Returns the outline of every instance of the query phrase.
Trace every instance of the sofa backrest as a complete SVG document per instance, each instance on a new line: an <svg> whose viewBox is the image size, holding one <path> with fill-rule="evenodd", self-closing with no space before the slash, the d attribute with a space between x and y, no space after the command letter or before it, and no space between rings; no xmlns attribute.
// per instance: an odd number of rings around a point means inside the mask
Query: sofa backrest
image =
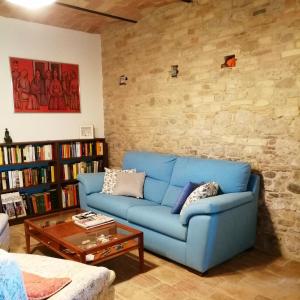
<svg viewBox="0 0 300 300"><path fill-rule="evenodd" d="M156 153L144 152L136 152L126 152L123 163L123 169L135 169L139 172L146 172L146 177L144 187L144 198L148 200L153 201L160 204L161 203L169 184L171 178L174 165L176 161L176 156L172 155L168 155Z"/></svg>
<svg viewBox="0 0 300 300"><path fill-rule="evenodd" d="M229 161L225 160L203 159L191 157L178 157L174 167L170 183L161 205L173 206L175 203L179 194L186 183L191 182L197 183L214 181L218 183L220 188L220 193L227 193L242 192L246 191L250 175L251 169L248 163Z"/></svg>

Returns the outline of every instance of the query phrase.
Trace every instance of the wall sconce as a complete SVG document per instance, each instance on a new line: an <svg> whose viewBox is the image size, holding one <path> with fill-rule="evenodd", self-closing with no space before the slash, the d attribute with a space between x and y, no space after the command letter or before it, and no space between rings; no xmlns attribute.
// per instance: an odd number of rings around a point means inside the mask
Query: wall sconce
<svg viewBox="0 0 300 300"><path fill-rule="evenodd" d="M125 75L121 75L119 79L119 85L126 85L127 83L128 77Z"/></svg>
<svg viewBox="0 0 300 300"><path fill-rule="evenodd" d="M172 78L177 78L179 72L178 67L178 65L173 65L172 64L171 69L169 72Z"/></svg>

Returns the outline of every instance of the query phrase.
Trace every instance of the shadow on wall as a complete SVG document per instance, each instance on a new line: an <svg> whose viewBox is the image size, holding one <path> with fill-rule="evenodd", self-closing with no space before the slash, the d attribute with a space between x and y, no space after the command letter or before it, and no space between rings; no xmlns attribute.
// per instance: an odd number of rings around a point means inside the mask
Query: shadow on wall
<svg viewBox="0 0 300 300"><path fill-rule="evenodd" d="M259 195L258 210L257 231L255 248L270 254L270 249L272 249L272 256L281 256L280 246L273 224L271 215L266 204L266 195L265 191L264 178L260 172L255 172L260 176L261 182L260 197Z"/></svg>

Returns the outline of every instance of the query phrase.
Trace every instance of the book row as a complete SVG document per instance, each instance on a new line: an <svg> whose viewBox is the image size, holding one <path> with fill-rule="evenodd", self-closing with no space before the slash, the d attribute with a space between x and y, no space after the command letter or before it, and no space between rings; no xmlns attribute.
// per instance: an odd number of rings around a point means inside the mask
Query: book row
<svg viewBox="0 0 300 300"><path fill-rule="evenodd" d="M91 161L89 162L84 162L69 164L64 164L63 166L62 173L62 177L64 180L77 179L78 174L83 173L96 173L102 171L103 165L102 161Z"/></svg>
<svg viewBox="0 0 300 300"><path fill-rule="evenodd" d="M31 194L24 194L23 197L25 207L27 215L40 214L54 210L55 210L60 208L57 190L55 189L48 190L50 191L39 193Z"/></svg>
<svg viewBox="0 0 300 300"><path fill-rule="evenodd" d="M1 194L1 199L2 211L8 215L10 220L12 219L29 215L41 214L57 210L61 208L59 202L58 192L56 189L52 189L45 192L30 194L21 194L18 192L9 193L5 194ZM78 185L77 184L73 185L68 185L62 189L62 207L64 208L76 206L78 205Z"/></svg>
<svg viewBox="0 0 300 300"><path fill-rule="evenodd" d="M79 202L78 191L78 184L71 184L73 185L68 185L62 188L62 207L65 208L75 206L77 206Z"/></svg>
<svg viewBox="0 0 300 300"><path fill-rule="evenodd" d="M66 144L62 144L60 147L60 152L61 158L73 158L85 156L92 156L96 155L98 156L103 155L103 143L99 141L95 141L97 142L75 142Z"/></svg>
<svg viewBox="0 0 300 300"><path fill-rule="evenodd" d="M6 171L0 172L0 190L3 190L19 188L31 186L46 183L55 183L55 171L54 166L47 166L49 167L33 168L28 169L16 170Z"/></svg>
<svg viewBox="0 0 300 300"><path fill-rule="evenodd" d="M20 145L12 146L0 146L0 165L12 164L28 162L32 162L40 160L53 160L53 147L50 143L46 145L32 145L18 146Z"/></svg>

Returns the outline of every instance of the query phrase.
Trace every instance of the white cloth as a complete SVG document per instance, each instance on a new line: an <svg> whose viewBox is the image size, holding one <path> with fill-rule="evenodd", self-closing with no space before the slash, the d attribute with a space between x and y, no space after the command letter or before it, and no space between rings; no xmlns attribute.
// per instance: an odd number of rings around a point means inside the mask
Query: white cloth
<svg viewBox="0 0 300 300"><path fill-rule="evenodd" d="M111 278L111 271L103 267L91 266L68 260L61 259L37 255L24 254L14 253L13 255L22 270L28 272L45 277L68 277L72 279L72 282L56 294L48 299L51 300L86 300L97 299L104 289L110 284Z"/></svg>

